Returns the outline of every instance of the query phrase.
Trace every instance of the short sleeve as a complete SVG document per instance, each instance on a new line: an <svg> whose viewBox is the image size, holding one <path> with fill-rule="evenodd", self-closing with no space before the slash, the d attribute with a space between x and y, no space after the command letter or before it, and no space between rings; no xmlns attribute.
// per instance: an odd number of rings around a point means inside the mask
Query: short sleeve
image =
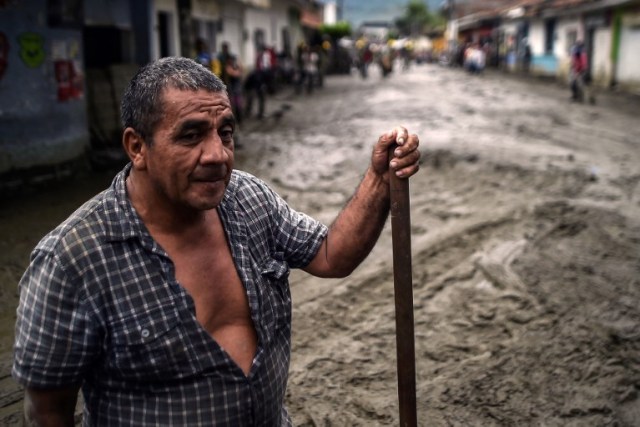
<svg viewBox="0 0 640 427"><path fill-rule="evenodd" d="M315 256L326 236L328 232L327 227L317 220L305 214L292 209L281 197L274 193L276 206L276 215L274 219L275 227L275 239L277 250L282 251L289 266L293 268L302 268L308 265Z"/></svg>
<svg viewBox="0 0 640 427"><path fill-rule="evenodd" d="M35 250L29 266L19 284L20 298L18 307L15 333L13 375L21 385L46 388L65 386L81 383L84 375L99 349L98 329L92 324L83 295L81 279L69 277L55 254L47 251Z"/></svg>

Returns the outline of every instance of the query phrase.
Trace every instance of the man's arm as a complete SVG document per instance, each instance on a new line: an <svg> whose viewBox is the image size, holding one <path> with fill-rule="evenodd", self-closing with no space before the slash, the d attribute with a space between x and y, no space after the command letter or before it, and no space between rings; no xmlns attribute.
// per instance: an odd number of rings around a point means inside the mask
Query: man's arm
<svg viewBox="0 0 640 427"><path fill-rule="evenodd" d="M355 193L330 227L328 234L312 261L303 270L318 277L346 277L363 261L373 248L383 228L388 216L390 203L389 173L394 173L405 180L418 171L420 154L418 150L419 141L417 135L409 135L405 128L399 127L380 137L373 151L371 164ZM395 144L399 145L394 151L394 159L389 159L389 148Z"/></svg>
<svg viewBox="0 0 640 427"><path fill-rule="evenodd" d="M25 388L24 407L24 425L30 427L72 427L75 425L74 420L74 413L80 386L72 386L72 387L56 389L40 389L29 387Z"/></svg>

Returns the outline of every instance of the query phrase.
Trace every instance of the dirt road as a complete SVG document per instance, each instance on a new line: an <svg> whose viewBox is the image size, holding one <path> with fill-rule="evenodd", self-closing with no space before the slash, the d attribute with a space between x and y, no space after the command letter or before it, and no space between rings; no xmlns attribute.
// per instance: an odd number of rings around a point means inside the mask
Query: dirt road
<svg viewBox="0 0 640 427"><path fill-rule="evenodd" d="M354 189L367 166L371 147L380 133L400 123L420 136L425 154L420 173L411 180L413 273L414 285L418 419L421 426L477 425L486 426L640 426L640 137L637 99L600 93L596 106L569 103L569 90L557 84L508 78L501 74L470 76L458 70L425 65L381 79L374 71L366 82L354 75L328 78L325 87L312 95L268 100L268 119L247 123L242 130L236 165L263 178L296 208L330 223ZM388 226L370 257L346 280L320 280L295 271L291 278L294 306L293 352L287 400L295 426L369 426L398 424L391 240ZM0 353L10 351L16 297L15 286L38 239L89 195L108 183L109 173L70 184L59 191L16 201L1 208L0 297L4 305L0 327ZM7 377L0 386L12 387Z"/></svg>

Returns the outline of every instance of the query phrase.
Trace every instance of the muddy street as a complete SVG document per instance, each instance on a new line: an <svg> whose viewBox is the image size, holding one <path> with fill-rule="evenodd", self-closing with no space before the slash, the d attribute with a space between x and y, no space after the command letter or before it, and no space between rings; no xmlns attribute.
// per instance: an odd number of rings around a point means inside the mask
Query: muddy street
<svg viewBox="0 0 640 427"><path fill-rule="evenodd" d="M455 69L423 64L382 79L374 69L366 81L356 75L328 77L322 90L296 96L287 90L267 100L267 118L242 124L235 165L264 179L296 208L329 224L351 195L368 164L371 148L379 135L399 123L420 136L423 152L421 171L410 183L418 419L421 426L477 425L488 426L534 425L555 426L640 426L640 122L636 119L640 101L628 96L600 92L595 105L569 103L569 88L555 83L512 78L496 72L474 77ZM388 224L369 258L349 278L337 280L316 279L298 271L292 272L293 316L293 347L287 401L295 426L369 426L398 424L391 232ZM73 179L49 190L5 201L0 208L0 299L3 305L0 321L0 396L6 396L0 419L9 422L18 405L19 390L8 376L18 281L38 240L86 199L109 184L113 171Z"/></svg>

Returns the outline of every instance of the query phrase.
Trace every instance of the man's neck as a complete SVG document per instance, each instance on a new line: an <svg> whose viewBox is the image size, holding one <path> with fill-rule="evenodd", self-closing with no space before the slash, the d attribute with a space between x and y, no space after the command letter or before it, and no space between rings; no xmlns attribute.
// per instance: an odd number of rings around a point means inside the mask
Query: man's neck
<svg viewBox="0 0 640 427"><path fill-rule="evenodd" d="M141 179L132 172L125 181L128 196L134 208L147 228L151 231L167 235L174 234L182 234L186 236L192 233L197 234L207 222L207 220L211 214L217 214L215 209L209 210L199 210L184 206L172 204L167 200L158 195L158 193L149 188L145 180Z"/></svg>

